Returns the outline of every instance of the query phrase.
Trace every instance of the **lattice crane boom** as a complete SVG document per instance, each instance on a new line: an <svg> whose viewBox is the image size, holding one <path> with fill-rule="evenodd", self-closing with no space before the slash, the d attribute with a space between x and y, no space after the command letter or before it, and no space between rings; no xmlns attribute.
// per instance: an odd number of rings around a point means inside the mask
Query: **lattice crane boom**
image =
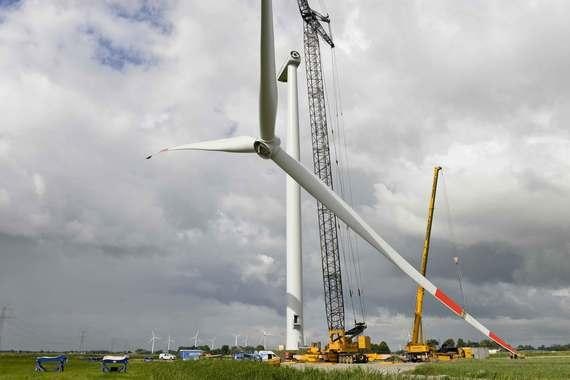
<svg viewBox="0 0 570 380"><path fill-rule="evenodd" d="M304 49L312 145L314 173L329 187L333 188L333 177L330 153L326 108L326 103L320 52L319 35L330 47L334 47L334 42L321 23L330 23L329 17L312 10L306 0L298 0L299 9L304 22ZM338 234L338 224L336 215L317 200L317 206L325 303L328 328L331 341L335 341L345 334L345 314ZM358 333L364 330L356 331L352 328L350 332Z"/></svg>

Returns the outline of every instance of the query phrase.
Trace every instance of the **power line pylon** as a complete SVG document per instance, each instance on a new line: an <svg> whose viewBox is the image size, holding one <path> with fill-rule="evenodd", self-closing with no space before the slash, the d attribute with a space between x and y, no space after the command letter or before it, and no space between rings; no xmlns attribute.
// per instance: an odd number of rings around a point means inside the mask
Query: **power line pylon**
<svg viewBox="0 0 570 380"><path fill-rule="evenodd" d="M0 312L0 351L2 350L2 346L3 330L5 323L6 320L10 319L14 319L14 317L13 316L9 316L8 313L9 309L8 306L3 306Z"/></svg>
<svg viewBox="0 0 570 380"><path fill-rule="evenodd" d="M85 346L86 330L82 329L80 333L80 339L79 352L81 353L85 353Z"/></svg>

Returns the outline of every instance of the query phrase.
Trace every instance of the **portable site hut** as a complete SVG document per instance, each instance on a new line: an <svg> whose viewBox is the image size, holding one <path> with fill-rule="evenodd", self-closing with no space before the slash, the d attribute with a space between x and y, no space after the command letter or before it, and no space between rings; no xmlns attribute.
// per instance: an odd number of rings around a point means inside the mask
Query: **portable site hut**
<svg viewBox="0 0 570 380"><path fill-rule="evenodd" d="M63 372L68 359L65 355L60 355L53 357L45 356L36 358L35 369L36 372L45 372L50 371L59 372ZM50 365L52 365L51 367L47 367Z"/></svg>
<svg viewBox="0 0 570 380"><path fill-rule="evenodd" d="M182 360L197 360L203 355L203 351L202 350L194 349L190 349L186 350L184 349L179 351L179 355Z"/></svg>
<svg viewBox="0 0 570 380"><path fill-rule="evenodd" d="M101 368L102 372L127 372L128 362L128 356L124 355L118 356L107 355L102 358L101 363Z"/></svg>

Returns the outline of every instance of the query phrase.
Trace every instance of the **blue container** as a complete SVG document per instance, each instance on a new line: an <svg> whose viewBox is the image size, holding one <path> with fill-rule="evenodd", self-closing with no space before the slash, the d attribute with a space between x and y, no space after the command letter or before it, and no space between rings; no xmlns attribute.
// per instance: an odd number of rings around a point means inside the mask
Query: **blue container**
<svg viewBox="0 0 570 380"><path fill-rule="evenodd" d="M197 360L203 355L203 351L201 350L196 349L193 349L189 350L181 350L179 351L179 355L182 360Z"/></svg>

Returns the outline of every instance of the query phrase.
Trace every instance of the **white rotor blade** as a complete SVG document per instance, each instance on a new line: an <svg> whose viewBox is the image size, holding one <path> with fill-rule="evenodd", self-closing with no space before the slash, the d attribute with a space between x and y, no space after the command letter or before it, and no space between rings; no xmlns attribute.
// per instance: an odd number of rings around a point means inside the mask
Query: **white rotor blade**
<svg viewBox="0 0 570 380"><path fill-rule="evenodd" d="M274 133L278 99L275 66L274 37L273 29L272 0L261 0L261 30L260 53L260 78L259 101L259 111L260 133L261 140L268 142L272 142L274 138Z"/></svg>
<svg viewBox="0 0 570 380"><path fill-rule="evenodd" d="M248 136L238 136L231 138L207 141L171 147L161 150L159 153L178 150L194 150L217 151L240 153L254 153L254 146L255 138ZM149 159L153 156L150 155L145 158Z"/></svg>
<svg viewBox="0 0 570 380"><path fill-rule="evenodd" d="M273 148L272 160L314 197L332 211L354 231L396 265L402 271L450 310L495 342L515 355L516 350L499 337L484 326L468 313L458 304L419 272L399 254L370 227L356 212L333 191L301 164L277 146Z"/></svg>

